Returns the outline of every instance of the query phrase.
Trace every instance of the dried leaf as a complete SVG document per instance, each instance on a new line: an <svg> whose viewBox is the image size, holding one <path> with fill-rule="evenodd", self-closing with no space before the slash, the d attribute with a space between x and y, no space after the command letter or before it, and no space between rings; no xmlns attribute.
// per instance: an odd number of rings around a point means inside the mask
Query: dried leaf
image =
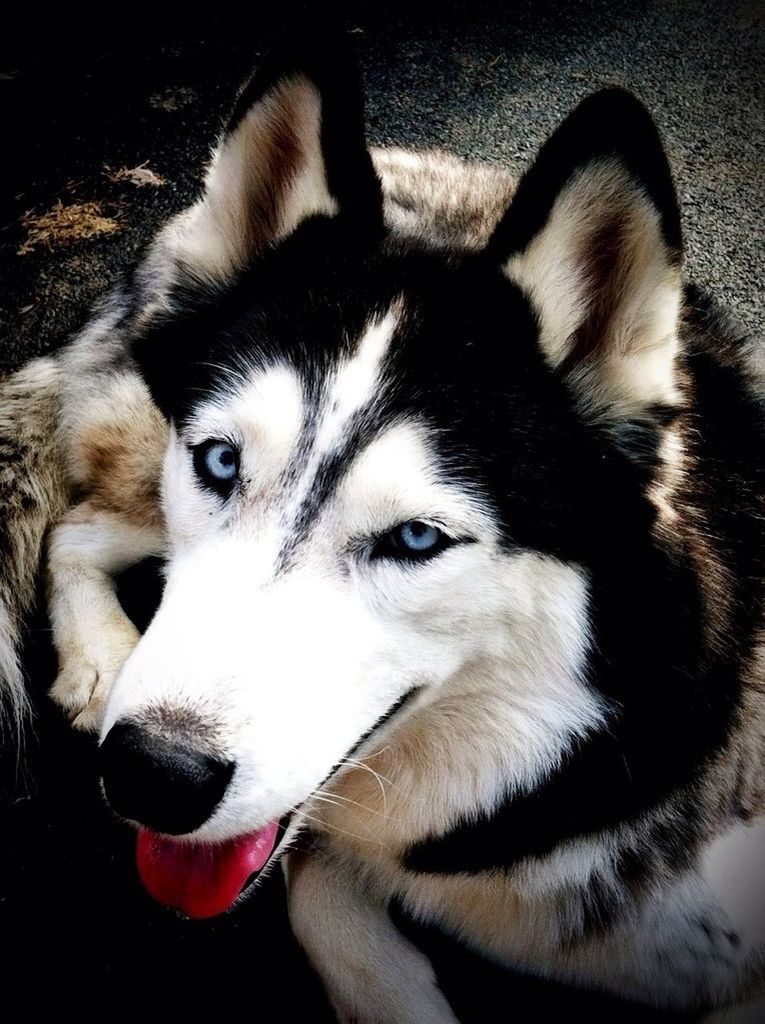
<svg viewBox="0 0 765 1024"><path fill-rule="evenodd" d="M119 230L120 226L115 219L103 215L100 205L94 201L72 204L64 206L60 199L48 212L39 215L30 211L21 218L21 224L27 231L27 238L17 251L17 255L25 255L33 251L37 246L44 245L51 249L96 236L111 233Z"/></svg>
<svg viewBox="0 0 765 1024"><path fill-rule="evenodd" d="M166 184L166 179L151 169L145 163L133 168L121 168L115 171L105 165L104 171L108 179L113 182L128 182L138 187L160 187Z"/></svg>

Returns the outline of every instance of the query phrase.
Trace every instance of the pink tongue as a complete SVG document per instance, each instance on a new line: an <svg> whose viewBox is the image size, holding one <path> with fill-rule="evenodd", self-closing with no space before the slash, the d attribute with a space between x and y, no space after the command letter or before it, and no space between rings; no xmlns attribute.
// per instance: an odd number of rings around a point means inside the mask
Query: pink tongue
<svg viewBox="0 0 765 1024"><path fill-rule="evenodd" d="M192 918L208 918L222 913L232 905L252 874L262 869L274 849L279 823L274 822L255 833L212 845L181 842L141 828L138 832L136 854L139 875L148 892L160 903L179 909Z"/></svg>

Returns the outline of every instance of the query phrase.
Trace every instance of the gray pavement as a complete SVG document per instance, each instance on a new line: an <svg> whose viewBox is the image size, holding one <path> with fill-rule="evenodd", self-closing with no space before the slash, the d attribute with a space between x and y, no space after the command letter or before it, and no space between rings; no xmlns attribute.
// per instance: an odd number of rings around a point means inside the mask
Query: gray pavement
<svg viewBox="0 0 765 1024"><path fill-rule="evenodd" d="M682 201L690 277L716 294L750 332L762 332L765 166L763 80L765 5L759 0L735 0L715 4L701 0L605 0L476 3L354 3L350 26L362 65L367 95L369 135L372 142L441 147L523 171L545 137L582 96L612 82L632 88L651 108L666 140ZM0 368L14 366L30 355L55 348L84 321L89 308L167 215L185 204L197 186L210 144L238 84L271 37L272 25L252 12L249 16L219 15L184 29L164 24L160 33L134 24L126 39L107 34L72 59L35 60L34 53L0 77L0 101L12 104L24 138L0 236ZM19 255L37 218L58 204L103 216L114 230L66 244L54 237ZM119 172L145 166L167 183L137 185Z"/></svg>

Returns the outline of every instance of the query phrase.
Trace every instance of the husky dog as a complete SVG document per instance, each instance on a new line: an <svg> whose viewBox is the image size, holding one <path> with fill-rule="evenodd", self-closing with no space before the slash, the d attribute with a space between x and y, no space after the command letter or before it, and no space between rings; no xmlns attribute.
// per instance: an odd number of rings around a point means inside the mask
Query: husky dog
<svg viewBox="0 0 765 1024"><path fill-rule="evenodd" d="M442 930L494 962L650 1004L713 1013L760 997L765 963L765 702L763 690L763 355L684 282L680 216L669 167L652 119L633 96L614 88L587 98L550 138L518 186L502 171L440 154L366 148L356 74L341 45L304 36L278 49L243 90L211 161L200 198L157 235L133 276L57 358L34 363L2 385L0 408L5 461L0 669L20 695L14 644L46 526L50 613L61 667L51 695L78 728L100 730L103 789L115 812L137 823L137 866L150 893L196 918L224 912L284 853L292 925L344 1023L443 1024L457 1020L426 957L392 922L391 907ZM167 560L161 607L141 638L115 598L114 574L153 553Z"/></svg>

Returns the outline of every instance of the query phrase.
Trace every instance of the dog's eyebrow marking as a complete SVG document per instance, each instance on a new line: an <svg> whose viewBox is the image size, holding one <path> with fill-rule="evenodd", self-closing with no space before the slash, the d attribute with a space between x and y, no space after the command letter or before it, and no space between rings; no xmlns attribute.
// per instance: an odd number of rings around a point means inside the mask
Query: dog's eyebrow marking
<svg viewBox="0 0 765 1024"><path fill-rule="evenodd" d="M209 438L227 438L233 429L233 437L247 450L252 449L257 452L256 472L261 490L272 487L284 477L284 465L296 462L305 428L306 404L300 378L294 369L286 363L277 362L256 371L250 379L237 384L230 393L223 389L212 396L196 415L188 442L193 444Z"/></svg>
<svg viewBox="0 0 765 1024"><path fill-rule="evenodd" d="M402 300L398 300L389 309L384 318L374 321L369 325L352 357L341 365L330 382L327 394L328 409L319 422L315 448L319 454L335 448L344 428L357 412L373 402L385 358L400 318Z"/></svg>
<svg viewBox="0 0 765 1024"><path fill-rule="evenodd" d="M285 571L289 566L292 557L301 542L309 535L311 527L324 504L330 498L349 471L355 456L371 443L382 425L379 406L371 406L366 409L360 410L346 429L343 443L320 459L311 480L311 486L294 511L287 536L284 541L277 560L277 573Z"/></svg>
<svg viewBox="0 0 765 1024"><path fill-rule="evenodd" d="M304 424L304 439L299 448L300 457L305 460L305 466L296 482L291 502L285 513L286 536L277 558L276 573L285 571L298 545L307 535L318 511L335 489L352 461L353 454L358 451L373 437L376 430L381 388L387 354L401 317L402 300L398 299L391 306L385 316L374 320L368 325L351 357L340 364L334 374L320 382L311 382L311 399Z"/></svg>

